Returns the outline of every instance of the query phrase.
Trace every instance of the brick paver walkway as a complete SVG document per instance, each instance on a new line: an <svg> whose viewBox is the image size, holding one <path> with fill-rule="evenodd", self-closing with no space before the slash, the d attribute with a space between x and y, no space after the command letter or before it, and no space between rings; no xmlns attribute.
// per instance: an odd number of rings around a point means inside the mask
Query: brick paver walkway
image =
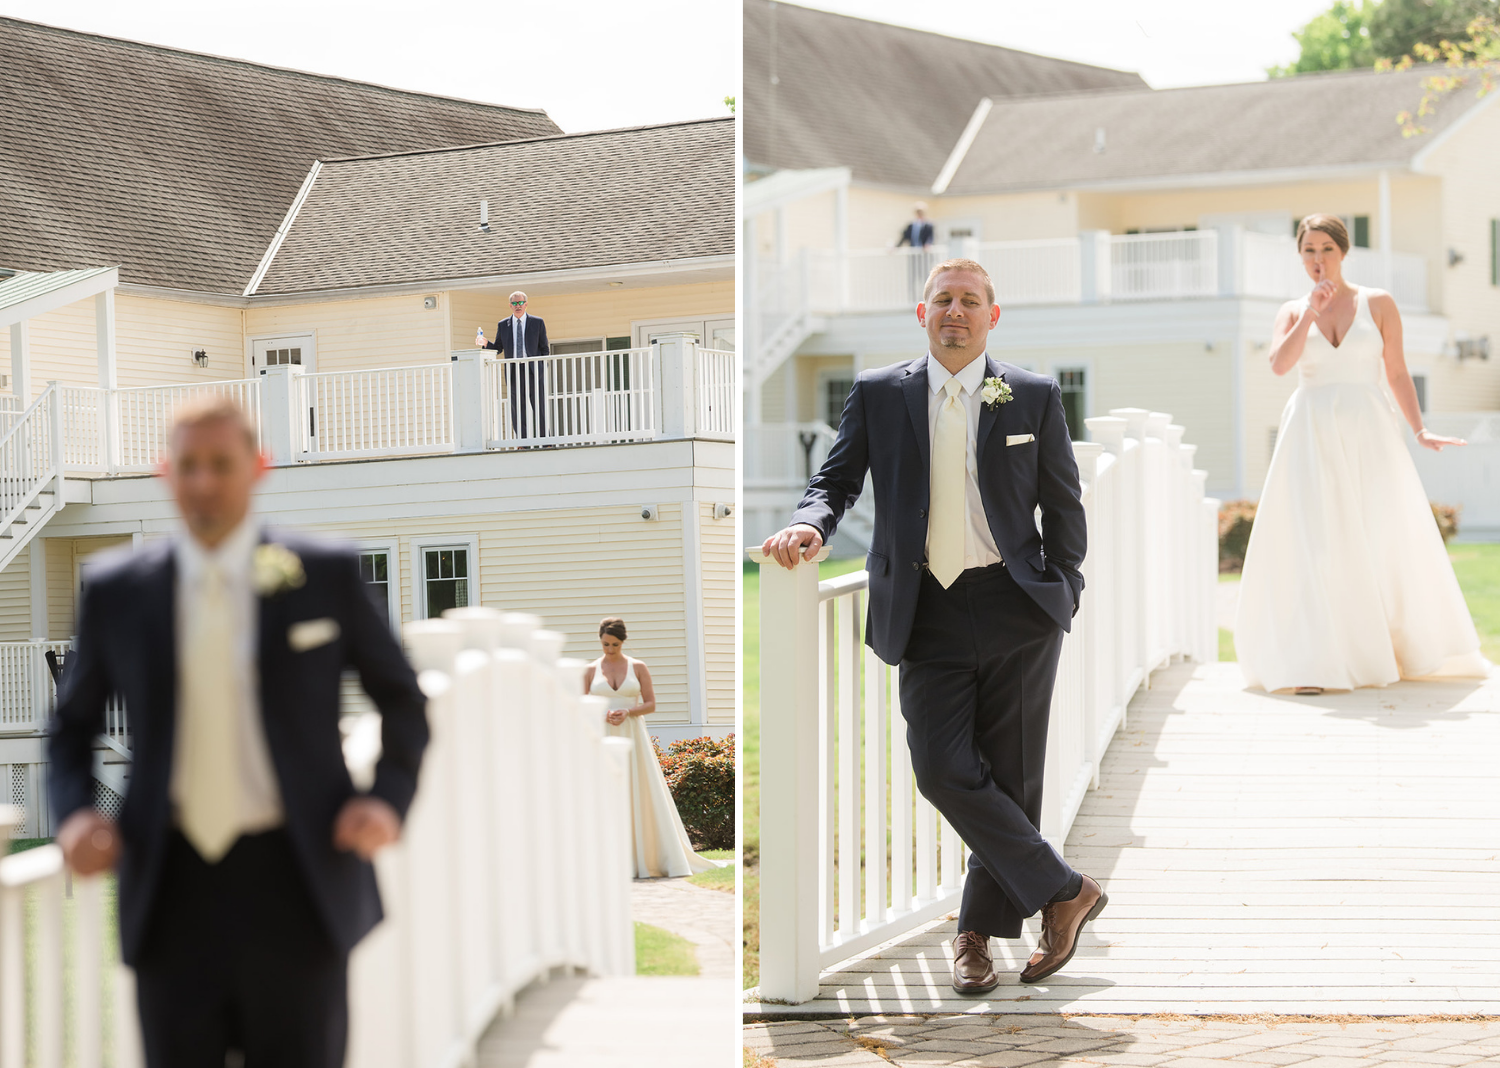
<svg viewBox="0 0 1500 1068"><path fill-rule="evenodd" d="M1244 1018L1164 1016L1142 1017L1027 1015L960 1015L935 1017L883 1016L834 1021L787 1021L750 1024L743 1028L744 1047L761 1058L755 1068L825 1068L883 1068L889 1064L958 1068L1022 1068L1026 1066L1133 1066L1137 1068L1204 1068L1227 1065L1294 1066L1301 1068L1412 1068L1500 1064L1500 1019L1445 1020L1280 1017Z"/></svg>
<svg viewBox="0 0 1500 1068"><path fill-rule="evenodd" d="M684 878L636 879L632 889L633 920L668 930L694 943L702 978L727 979L735 976L736 899L734 894L695 886Z"/></svg>

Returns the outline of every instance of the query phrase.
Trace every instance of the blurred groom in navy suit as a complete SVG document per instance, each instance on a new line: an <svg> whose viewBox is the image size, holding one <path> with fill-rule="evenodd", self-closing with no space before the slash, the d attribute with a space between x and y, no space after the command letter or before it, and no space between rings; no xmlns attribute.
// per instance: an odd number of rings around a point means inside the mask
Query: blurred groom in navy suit
<svg viewBox="0 0 1500 1068"><path fill-rule="evenodd" d="M163 469L186 528L177 536L98 563L83 585L75 650L66 664L50 746L50 785L60 844L71 869L86 876L117 866L122 957L134 970L148 1068L222 1068L228 1050L241 1050L246 1068L337 1068L343 1064L347 1030L346 962L351 949L382 917L371 856L399 836L428 737L424 697L398 643L365 590L353 551L262 527L250 510L252 488L267 468L246 415L226 399L188 404L175 416ZM340 680L345 666L353 668L382 715L383 752L369 793L357 793L344 764L339 726ZM133 738L133 766L118 825L93 807L92 749L112 693L124 698Z"/></svg>

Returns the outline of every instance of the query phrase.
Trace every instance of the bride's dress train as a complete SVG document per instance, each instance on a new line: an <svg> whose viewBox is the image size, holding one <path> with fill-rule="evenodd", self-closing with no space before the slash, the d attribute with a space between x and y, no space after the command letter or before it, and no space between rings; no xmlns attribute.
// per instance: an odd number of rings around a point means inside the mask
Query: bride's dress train
<svg viewBox="0 0 1500 1068"><path fill-rule="evenodd" d="M607 734L631 739L630 778L635 871L638 878L691 875L718 867L715 862L695 854L655 754L643 717L634 716L617 725L605 724ZM632 659L618 689L611 687L604 675L602 660L595 660L590 693L607 699L610 709L629 708L638 702L642 692Z"/></svg>
<svg viewBox="0 0 1500 1068"><path fill-rule="evenodd" d="M1400 419L1381 389L1383 339L1360 288L1353 323L1337 348L1313 325L1298 365L1299 385L1285 408L1245 558L1235 628L1235 647L1247 684L1269 691L1299 686L1348 689L1432 676L1486 676L1490 664L1479 654L1479 640L1402 434Z"/></svg>

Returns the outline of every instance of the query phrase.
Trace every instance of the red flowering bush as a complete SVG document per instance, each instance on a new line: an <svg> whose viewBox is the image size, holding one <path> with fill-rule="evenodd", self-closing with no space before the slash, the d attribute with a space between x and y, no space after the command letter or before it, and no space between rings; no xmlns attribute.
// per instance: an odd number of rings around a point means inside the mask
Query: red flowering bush
<svg viewBox="0 0 1500 1068"><path fill-rule="evenodd" d="M664 751L653 736L653 748L686 829L695 849L734 849L734 738L732 734L721 740L705 736L672 742Z"/></svg>

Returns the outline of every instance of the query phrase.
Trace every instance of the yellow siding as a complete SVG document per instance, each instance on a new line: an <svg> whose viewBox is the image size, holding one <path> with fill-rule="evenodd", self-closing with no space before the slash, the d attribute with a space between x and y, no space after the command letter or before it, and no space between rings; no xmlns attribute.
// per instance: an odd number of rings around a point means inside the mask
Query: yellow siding
<svg viewBox="0 0 1500 1068"><path fill-rule="evenodd" d="M1479 113L1433 152L1426 169L1442 177L1441 223L1434 229L1445 255L1449 247L1463 256L1463 261L1452 267L1440 267L1444 281L1444 309L1455 331L1490 338L1491 356L1489 361L1467 360L1461 365L1451 356L1434 361L1434 377L1429 380L1429 407L1441 411L1468 411L1500 408L1500 288L1490 282L1490 224L1500 215L1500 117L1500 105L1490 98Z"/></svg>
<svg viewBox="0 0 1500 1068"><path fill-rule="evenodd" d="M699 504L704 619L704 639L707 703L706 720L712 724L731 724L735 723L736 672L736 627L735 594L737 576L739 572L734 519L714 520L712 503Z"/></svg>
<svg viewBox="0 0 1500 1068"><path fill-rule="evenodd" d="M242 312L238 309L128 295L116 295L116 353L117 381L121 387L237 379L245 376ZM98 356L94 304L92 297L30 320L32 396L40 393L50 379L78 386L99 386ZM0 373L10 373L10 331L0 331ZM200 369L191 362L191 350L203 347L209 354L209 366Z"/></svg>
<svg viewBox="0 0 1500 1068"><path fill-rule="evenodd" d="M42 541L46 555L46 575L48 610L48 640L66 640L74 635L74 621L77 591L74 587L74 539L49 538Z"/></svg>
<svg viewBox="0 0 1500 1068"><path fill-rule="evenodd" d="M1208 472L1210 485L1232 485L1234 470L1231 394L1232 371L1229 345L1222 342L1206 353L1203 344L1178 342L1149 345L1083 346L1069 347L1064 355L1056 349L1008 349L994 354L999 358L1052 376L1062 367L1084 367L1090 396L1089 416L1107 415L1112 408L1134 407L1169 413L1174 423L1185 427L1184 441L1198 446L1193 465Z"/></svg>
<svg viewBox="0 0 1500 1068"><path fill-rule="evenodd" d="M348 371L439 362L449 359L449 349L446 343L444 297L437 293L437 308L424 309L422 294L254 308L245 311L247 345L252 338L310 333L316 336L316 370L320 372Z"/></svg>
<svg viewBox="0 0 1500 1068"><path fill-rule="evenodd" d="M28 546L0 574L0 641L28 641L32 638L30 616L30 556L33 546Z"/></svg>
<svg viewBox="0 0 1500 1068"><path fill-rule="evenodd" d="M780 423L786 421L795 414L789 411L788 385L794 372L793 361L787 361L767 378L761 387L761 422L766 423Z"/></svg>
<svg viewBox="0 0 1500 1068"><path fill-rule="evenodd" d="M1003 241L1074 237L1078 226L1078 204L1072 193L1047 191L1003 196L942 198L932 201L929 215L937 221L972 221L978 224L977 238L982 241Z"/></svg>
<svg viewBox="0 0 1500 1068"><path fill-rule="evenodd" d="M929 218L942 209L942 203L939 199L917 194L868 189L855 186L850 188L848 196L848 240L850 249L884 248L894 246L904 226L914 218L913 205L920 200L929 203Z"/></svg>
<svg viewBox="0 0 1500 1068"><path fill-rule="evenodd" d="M673 318L693 319L729 318L734 315L734 281L717 282L635 288L627 281L626 286L583 293L557 294L529 293L528 312L545 320L550 340L631 336L632 322ZM509 314L508 300L510 291L462 290L445 295L451 302L451 348L458 349L472 348L476 327L481 327L492 342L498 321Z"/></svg>
<svg viewBox="0 0 1500 1068"><path fill-rule="evenodd" d="M395 539L399 541L402 618L413 618L413 540L433 535L477 535L479 539L479 604L540 615L548 628L568 635L564 655L590 660L598 656L598 620L614 614L625 619L631 632L628 653L648 663L656 684L659 710L650 720L666 724L688 722L687 649L683 603L682 506L662 503L657 522L642 521L636 506L488 514L388 524L322 524L308 527L351 539Z"/></svg>
<svg viewBox="0 0 1500 1068"><path fill-rule="evenodd" d="M1247 344L1243 369L1244 373L1245 488L1247 497L1259 498L1272 453L1271 434L1279 425L1283 410L1297 384L1296 370L1278 377L1269 368L1268 349Z"/></svg>

